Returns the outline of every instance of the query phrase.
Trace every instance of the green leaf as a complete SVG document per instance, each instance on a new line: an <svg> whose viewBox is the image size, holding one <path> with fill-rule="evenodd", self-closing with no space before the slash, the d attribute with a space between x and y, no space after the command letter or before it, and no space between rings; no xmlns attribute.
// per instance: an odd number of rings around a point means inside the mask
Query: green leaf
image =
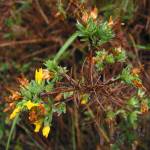
<svg viewBox="0 0 150 150"><path fill-rule="evenodd" d="M22 96L26 98L24 99L30 99L28 100L32 99L32 95L30 91L27 89L23 87L22 87L20 91Z"/></svg>
<svg viewBox="0 0 150 150"><path fill-rule="evenodd" d="M22 10L20 11L25 10L32 8L31 7L31 2L27 1L23 1L23 0L17 3L21 4L20 5L19 10Z"/></svg>
<svg viewBox="0 0 150 150"><path fill-rule="evenodd" d="M112 54L108 54L110 55L107 55L105 61L107 62L105 63L111 64L115 63L115 60L113 55Z"/></svg>
<svg viewBox="0 0 150 150"><path fill-rule="evenodd" d="M58 69L58 65L57 65L56 61L51 60L47 60L44 64L47 68L48 70L52 71L56 71Z"/></svg>
<svg viewBox="0 0 150 150"><path fill-rule="evenodd" d="M49 84L45 85L45 91L48 92L52 91L54 87L54 83L52 82L48 82L50 81L46 82Z"/></svg>
<svg viewBox="0 0 150 150"><path fill-rule="evenodd" d="M106 66L102 63L97 63L96 66L97 71L102 71L104 68Z"/></svg>
<svg viewBox="0 0 150 150"><path fill-rule="evenodd" d="M131 76L131 66L129 65L125 68L124 68L120 76L119 77L120 79L124 81L124 82L128 84L132 84L132 81L136 78L134 78L132 74Z"/></svg>
<svg viewBox="0 0 150 150"><path fill-rule="evenodd" d="M74 94L72 93L74 92L65 92L64 94L63 92L64 99L66 99Z"/></svg>
<svg viewBox="0 0 150 150"><path fill-rule="evenodd" d="M113 120L114 119L116 115L115 112L111 111L108 111L107 114L107 118L111 120Z"/></svg>
<svg viewBox="0 0 150 150"><path fill-rule="evenodd" d="M134 111L130 113L129 114L128 118L129 116L129 120L130 124L134 126L135 128L137 124L139 111Z"/></svg>
<svg viewBox="0 0 150 150"><path fill-rule="evenodd" d="M7 18L5 21L5 25L8 27L10 27L14 25L15 23L14 19L11 17Z"/></svg>
<svg viewBox="0 0 150 150"><path fill-rule="evenodd" d="M115 60L118 62L124 62L126 59L126 52L124 51L119 52L121 53L117 53L119 54L115 56Z"/></svg>
<svg viewBox="0 0 150 150"><path fill-rule="evenodd" d="M111 144L111 150L120 150L119 146L116 144Z"/></svg>
<svg viewBox="0 0 150 150"><path fill-rule="evenodd" d="M141 89L138 89L138 93L137 93L140 98L144 97L145 93L146 92Z"/></svg>
<svg viewBox="0 0 150 150"><path fill-rule="evenodd" d="M128 102L128 105L134 107L134 108L139 107L139 103L138 99L134 96L132 97L131 98Z"/></svg>
<svg viewBox="0 0 150 150"><path fill-rule="evenodd" d="M95 46L99 46L107 42L114 37L114 34L112 30L109 26L107 22L103 22L99 23L100 22L96 22L91 18L89 18L86 25L82 25L81 23L77 22L77 26L76 24L78 30L79 36L79 38L80 36L82 41L87 41L92 43L94 47Z"/></svg>
<svg viewBox="0 0 150 150"><path fill-rule="evenodd" d="M120 109L116 111L116 115L121 114L122 117L126 120L127 120L127 114L125 110L124 109Z"/></svg>
<svg viewBox="0 0 150 150"><path fill-rule="evenodd" d="M62 113L66 113L66 104L63 102L59 104L58 105L53 107L53 112L57 112L59 117Z"/></svg>

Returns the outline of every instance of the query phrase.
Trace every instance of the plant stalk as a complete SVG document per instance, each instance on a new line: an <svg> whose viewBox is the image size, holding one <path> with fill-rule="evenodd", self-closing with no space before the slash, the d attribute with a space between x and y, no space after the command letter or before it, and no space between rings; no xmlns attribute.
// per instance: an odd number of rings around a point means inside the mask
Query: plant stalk
<svg viewBox="0 0 150 150"><path fill-rule="evenodd" d="M73 42L78 36L79 34L80 33L76 32L72 34L69 38L60 49L56 55L55 54L54 61L58 63L60 60L62 56L67 49Z"/></svg>
<svg viewBox="0 0 150 150"><path fill-rule="evenodd" d="M7 142L6 146L6 150L9 150L11 138L12 138L12 135L16 126L17 122L19 118L19 115L17 115L13 121L13 123L11 127L11 128Z"/></svg>

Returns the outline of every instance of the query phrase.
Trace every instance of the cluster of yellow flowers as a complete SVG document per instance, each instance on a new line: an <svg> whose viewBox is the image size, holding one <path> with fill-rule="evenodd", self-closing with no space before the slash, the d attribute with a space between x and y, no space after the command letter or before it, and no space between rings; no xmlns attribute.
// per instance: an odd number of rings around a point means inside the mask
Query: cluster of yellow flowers
<svg viewBox="0 0 150 150"><path fill-rule="evenodd" d="M13 111L10 116L10 119L14 119L21 111L22 110L21 107L17 106L19 107L16 107ZM32 107L37 106L40 104L31 102L31 100L27 101L23 106L25 106L29 109L27 110L31 110Z"/></svg>
<svg viewBox="0 0 150 150"><path fill-rule="evenodd" d="M33 102L30 100L29 100L27 101L21 106L16 106L16 107L10 115L10 117L8 117L12 120L13 119L18 115L20 114L23 109L23 108L27 108L30 111L33 107L37 107L41 105L38 103ZM35 79L36 83L41 84L43 79L44 79L50 78L50 75L48 70L40 68L40 69L35 71ZM33 123L35 126L34 132L39 132L42 126L42 122L43 124L42 120L37 120L39 121L36 121ZM44 136L47 138L49 134L50 130L50 126L48 125L44 125L43 129L42 130L43 137Z"/></svg>
<svg viewBox="0 0 150 150"><path fill-rule="evenodd" d="M11 112L10 119L14 119L21 111L21 108L20 107L16 107L12 113ZM26 106L28 110L32 110L30 109L39 105L38 103L34 103L30 101L32 100L27 101L24 105L25 106ZM50 130L50 126L49 125L45 125L47 126L44 126L42 132L44 137L45 136L47 138L49 134ZM42 121L40 120L33 123L35 125L35 129L34 132L39 132L41 127L42 127Z"/></svg>
<svg viewBox="0 0 150 150"><path fill-rule="evenodd" d="M47 138L50 132L50 126L49 125L45 125L42 130L43 137L44 136ZM35 125L35 129L34 132L39 132L42 126L42 121L37 121L33 124Z"/></svg>

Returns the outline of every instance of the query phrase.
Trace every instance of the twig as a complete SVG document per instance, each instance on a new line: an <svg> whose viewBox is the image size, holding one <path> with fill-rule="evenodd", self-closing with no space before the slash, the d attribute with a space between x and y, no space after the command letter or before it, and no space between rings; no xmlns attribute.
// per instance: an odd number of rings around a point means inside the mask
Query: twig
<svg viewBox="0 0 150 150"><path fill-rule="evenodd" d="M39 95L43 98L48 96L57 94L63 92L71 92L77 90L73 88L69 88L67 89L58 89L54 91L43 93L42 93Z"/></svg>
<svg viewBox="0 0 150 150"><path fill-rule="evenodd" d="M23 60L31 58L36 56L47 51L51 49L53 49L57 46L55 45L52 47L47 47L39 50L27 55L22 58L21 59L22 62Z"/></svg>
<svg viewBox="0 0 150 150"><path fill-rule="evenodd" d="M92 110L88 107L87 106L88 111L92 113L90 113L91 115L91 116L95 123L97 127L99 133L104 139L107 143L110 143L110 139L109 138L105 132L100 126L96 120L95 116Z"/></svg>
<svg viewBox="0 0 150 150"><path fill-rule="evenodd" d="M38 0L35 0L35 2L37 6L39 12L43 18L47 25L48 24L49 26L49 21L48 17L47 17L42 9Z"/></svg>
<svg viewBox="0 0 150 150"><path fill-rule="evenodd" d="M7 47L17 46L20 45L33 44L46 42L50 42L52 40L49 38L45 38L47 39L38 38L40 39L34 39L26 40L18 41L14 41L2 43L0 44L0 48Z"/></svg>

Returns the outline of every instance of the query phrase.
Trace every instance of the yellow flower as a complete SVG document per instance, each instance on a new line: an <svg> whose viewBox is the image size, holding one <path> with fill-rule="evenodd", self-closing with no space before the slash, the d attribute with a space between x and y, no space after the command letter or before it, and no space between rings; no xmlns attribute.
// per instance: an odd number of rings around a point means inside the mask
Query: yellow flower
<svg viewBox="0 0 150 150"><path fill-rule="evenodd" d="M31 102L31 100L30 100L26 102L25 105L28 109L29 111L32 107L37 106L39 106L37 105L39 104Z"/></svg>
<svg viewBox="0 0 150 150"><path fill-rule="evenodd" d="M88 102L87 101L86 99L82 99L81 102L82 105L84 105Z"/></svg>
<svg viewBox="0 0 150 150"><path fill-rule="evenodd" d="M16 107L13 111L10 116L10 119L14 119L17 115L18 114L19 114L21 110L20 107Z"/></svg>
<svg viewBox="0 0 150 150"><path fill-rule="evenodd" d="M34 123L35 127L34 132L39 132L40 129L42 125L42 122L41 121L37 121L35 122Z"/></svg>
<svg viewBox="0 0 150 150"><path fill-rule="evenodd" d="M88 103L89 95L88 94L84 94L82 95L81 96L81 104L84 105Z"/></svg>
<svg viewBox="0 0 150 150"><path fill-rule="evenodd" d="M47 125L46 127L45 125L42 131L44 137L45 136L47 138L49 134L50 130L50 126Z"/></svg>
<svg viewBox="0 0 150 150"><path fill-rule="evenodd" d="M36 68L35 77L35 81L39 84L41 84L43 77L43 71L41 67L38 71Z"/></svg>

